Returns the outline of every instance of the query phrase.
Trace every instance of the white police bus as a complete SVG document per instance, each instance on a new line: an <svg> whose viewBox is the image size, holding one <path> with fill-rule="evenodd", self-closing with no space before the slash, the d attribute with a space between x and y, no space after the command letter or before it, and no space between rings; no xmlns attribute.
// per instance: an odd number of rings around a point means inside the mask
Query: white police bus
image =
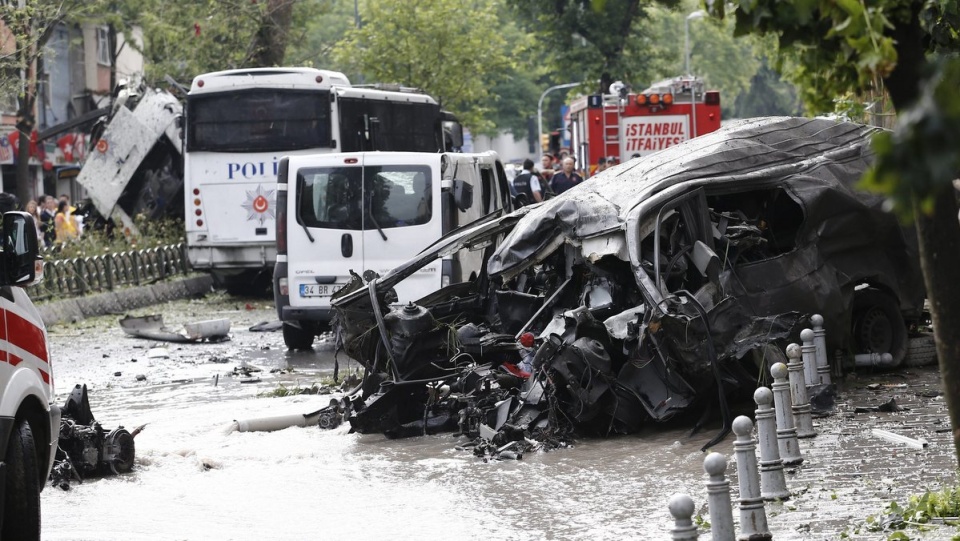
<svg viewBox="0 0 960 541"><path fill-rule="evenodd" d="M434 152L456 149L463 139L458 122L448 113L442 111L434 98L410 88L354 87L343 73L309 68L257 68L215 72L196 76L187 97L185 116L184 191L187 256L194 269L209 271L227 289L241 291L269 281L276 256L275 240L276 182L280 157L318 153L380 150Z"/></svg>

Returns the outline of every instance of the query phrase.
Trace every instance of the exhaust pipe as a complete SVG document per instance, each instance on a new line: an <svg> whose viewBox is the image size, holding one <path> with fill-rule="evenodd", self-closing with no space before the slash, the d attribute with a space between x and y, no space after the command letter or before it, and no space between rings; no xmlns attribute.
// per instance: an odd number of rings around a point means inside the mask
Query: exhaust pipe
<svg viewBox="0 0 960 541"><path fill-rule="evenodd" d="M310 414L296 414L240 420L234 420L235 430L239 432L268 432L281 430L295 426L300 427L315 426L319 423L320 412Z"/></svg>

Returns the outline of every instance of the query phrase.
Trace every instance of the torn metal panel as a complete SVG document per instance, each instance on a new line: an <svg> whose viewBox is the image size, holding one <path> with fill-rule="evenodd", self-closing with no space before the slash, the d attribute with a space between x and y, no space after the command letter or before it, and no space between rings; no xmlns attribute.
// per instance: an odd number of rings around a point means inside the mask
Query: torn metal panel
<svg viewBox="0 0 960 541"><path fill-rule="evenodd" d="M164 341L185 343L206 340L210 341L227 339L230 328L230 319L220 319L186 323L183 332L176 332L164 326L163 315L155 314L144 316L125 316L118 321L124 333L137 337Z"/></svg>
<svg viewBox="0 0 960 541"><path fill-rule="evenodd" d="M127 227L135 229L132 218L141 213L153 219L166 215L182 217L182 143L177 121L182 115L182 106L174 96L166 92L143 86L123 89L112 114L92 150L88 154L76 181L85 188L94 206L104 217L116 213Z"/></svg>

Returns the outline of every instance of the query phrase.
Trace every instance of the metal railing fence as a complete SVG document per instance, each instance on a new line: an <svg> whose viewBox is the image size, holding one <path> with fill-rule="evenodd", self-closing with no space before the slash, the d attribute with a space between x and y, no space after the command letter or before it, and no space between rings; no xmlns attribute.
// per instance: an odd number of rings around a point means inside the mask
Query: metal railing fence
<svg viewBox="0 0 960 541"><path fill-rule="evenodd" d="M140 250L134 250L89 257L45 261L43 279L39 284L28 287L27 291L34 300L57 299L109 291L119 288L152 283L177 275L186 275L190 270L184 243L175 244Z"/></svg>

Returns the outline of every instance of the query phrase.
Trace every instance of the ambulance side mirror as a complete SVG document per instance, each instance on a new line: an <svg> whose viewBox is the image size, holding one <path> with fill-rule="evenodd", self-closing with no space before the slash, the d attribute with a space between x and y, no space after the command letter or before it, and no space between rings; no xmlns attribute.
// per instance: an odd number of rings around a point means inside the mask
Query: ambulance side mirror
<svg viewBox="0 0 960 541"><path fill-rule="evenodd" d="M2 279L3 285L11 285L20 286L33 284L38 274L38 266L39 245L36 226L33 217L26 212L12 211L3 214Z"/></svg>

